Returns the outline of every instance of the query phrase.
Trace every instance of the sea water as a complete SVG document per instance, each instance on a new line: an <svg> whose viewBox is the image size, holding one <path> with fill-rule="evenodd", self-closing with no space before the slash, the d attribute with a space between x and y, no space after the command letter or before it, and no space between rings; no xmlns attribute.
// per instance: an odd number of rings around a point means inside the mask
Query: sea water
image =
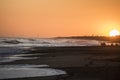
<svg viewBox="0 0 120 80"><path fill-rule="evenodd" d="M31 47L54 47L69 46L95 46L99 45L99 42L95 40L91 40L77 39L67 39L63 38L65 39L59 38L52 38L40 39L22 38L0 38L0 63L7 62L11 62L16 60L25 59L37 59L34 57L29 58L25 57L21 57L24 56L20 54L25 53L26 53L30 50L33 48ZM35 54L30 54L33 55ZM27 55L29 54L25 54Z"/></svg>
<svg viewBox="0 0 120 80"><path fill-rule="evenodd" d="M0 38L0 64L3 63L12 62L18 60L35 59L37 59L37 57L26 57L29 55L37 55L35 54L26 54L34 47L60 47L65 46L63 47L68 46L97 46L99 45L99 41L93 40L74 39L54 39L56 38L38 39L22 38ZM16 64L18 65L0 65L0 79L5 79L16 78L33 77L46 76L50 76L61 75L66 74L66 72L61 70L50 68L49 69L49 65L30 65L26 64L22 65ZM37 68L38 67L40 68Z"/></svg>
<svg viewBox="0 0 120 80"><path fill-rule="evenodd" d="M52 76L61 75L65 75L66 73L67 72L57 69L49 68L49 66L47 65L3 65L5 66L1 65L0 66L0 79L4 80L2 79L8 79L21 78L25 78L30 77L28 78L33 77L42 77L45 76L43 77L48 76Z"/></svg>
<svg viewBox="0 0 120 80"><path fill-rule="evenodd" d="M51 38L41 39L37 39L23 38L0 38L0 47L8 47L8 46L12 47L16 46L14 47L18 46L16 47L25 46L23 47L28 46L26 47L31 46L42 46L40 47L47 46L52 46L50 47L55 46L92 46L99 45L99 41L95 40L91 40L79 39L68 39L62 38L64 39L56 38Z"/></svg>
<svg viewBox="0 0 120 80"><path fill-rule="evenodd" d="M0 63L7 62L11 62L16 60L27 59L37 59L34 57L28 58L26 57L22 57L23 55L21 54L25 53L29 52L28 51L32 49L32 47L55 47L70 46L95 46L99 45L99 41L95 40L91 40L79 39L67 39L51 38L42 39L40 38L41 39L37 38L38 39L34 38L36 39L26 38L0 38ZM26 55L27 56L28 54L24 54L24 56ZM33 55L35 54L30 54Z"/></svg>

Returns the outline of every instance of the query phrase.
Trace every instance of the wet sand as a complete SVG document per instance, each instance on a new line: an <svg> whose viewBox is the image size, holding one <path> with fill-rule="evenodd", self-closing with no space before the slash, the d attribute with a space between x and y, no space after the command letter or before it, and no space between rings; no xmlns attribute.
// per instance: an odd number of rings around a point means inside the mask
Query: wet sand
<svg viewBox="0 0 120 80"><path fill-rule="evenodd" d="M27 78L15 79L10 79L13 80L119 80L120 78L120 46L86 46L82 47L37 47L30 49L29 53L25 53L28 54L37 54L35 55L28 55L23 57L37 57L36 59L26 60L19 60L12 62L5 63L1 63L0 65L9 65L26 64L30 64L41 65L45 64L50 66L52 68L59 69L67 72L67 75L56 76L46 77Z"/></svg>

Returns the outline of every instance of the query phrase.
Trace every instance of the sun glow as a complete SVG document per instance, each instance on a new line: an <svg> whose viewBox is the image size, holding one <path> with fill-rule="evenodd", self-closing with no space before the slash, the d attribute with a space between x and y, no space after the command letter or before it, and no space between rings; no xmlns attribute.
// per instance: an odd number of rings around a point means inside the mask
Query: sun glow
<svg viewBox="0 0 120 80"><path fill-rule="evenodd" d="M120 35L119 31L117 30L111 30L109 34L111 36L115 36Z"/></svg>

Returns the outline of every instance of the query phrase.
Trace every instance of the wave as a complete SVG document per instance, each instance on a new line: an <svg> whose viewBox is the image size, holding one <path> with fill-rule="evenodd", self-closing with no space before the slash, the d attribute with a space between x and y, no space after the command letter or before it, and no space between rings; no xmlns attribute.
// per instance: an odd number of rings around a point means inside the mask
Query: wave
<svg viewBox="0 0 120 80"><path fill-rule="evenodd" d="M24 65L20 66L22 65L8 65L7 67L7 64L5 68L5 66L3 67L4 66L1 67L0 65L0 76L1 74L0 79L7 79L20 78L35 77L50 76L63 75L68 74L66 72L58 69L49 68L49 66L48 65L26 65L28 66ZM39 67L41 68L36 68ZM47 69L46 67L47 66Z"/></svg>
<svg viewBox="0 0 120 80"><path fill-rule="evenodd" d="M13 44L17 44L22 43L20 41L16 40L4 40L6 41L2 41L2 43Z"/></svg>
<svg viewBox="0 0 120 80"><path fill-rule="evenodd" d="M34 46L32 47L37 46L41 46L39 47L46 46L92 46L99 45L99 41L94 40L90 40L76 39L52 39L54 38L48 39L31 39L27 38L29 39L25 38L4 38L0 39L0 46Z"/></svg>

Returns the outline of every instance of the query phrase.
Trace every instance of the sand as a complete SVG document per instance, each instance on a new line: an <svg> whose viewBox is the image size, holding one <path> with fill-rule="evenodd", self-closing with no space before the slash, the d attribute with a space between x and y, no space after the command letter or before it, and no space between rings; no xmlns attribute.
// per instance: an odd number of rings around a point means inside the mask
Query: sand
<svg viewBox="0 0 120 80"><path fill-rule="evenodd" d="M38 77L28 78L10 79L13 80L119 80L120 78L120 46L85 46L83 47L35 47L32 49L27 53L25 54L36 54L34 55L28 55L23 57L37 57L36 59L24 60L18 60L13 62L1 63L0 65L12 65L23 64L40 65L45 64L50 66L51 68L58 69L68 72L66 73L68 74L59 76L43 77Z"/></svg>

